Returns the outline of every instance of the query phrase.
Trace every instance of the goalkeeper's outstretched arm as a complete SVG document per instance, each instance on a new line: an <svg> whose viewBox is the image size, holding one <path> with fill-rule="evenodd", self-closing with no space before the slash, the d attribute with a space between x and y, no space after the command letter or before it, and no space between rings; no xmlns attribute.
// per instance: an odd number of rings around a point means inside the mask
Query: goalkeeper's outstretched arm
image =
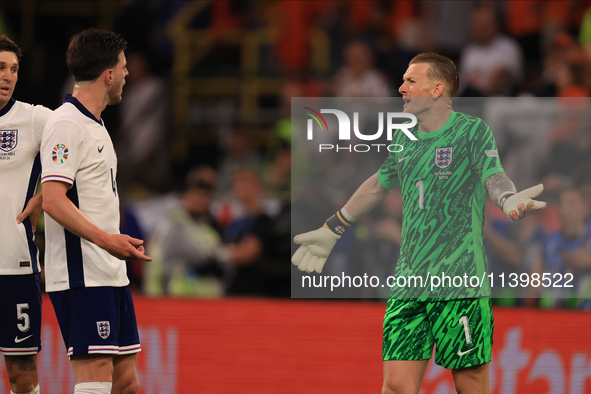
<svg viewBox="0 0 591 394"><path fill-rule="evenodd" d="M328 257L336 242L347 229L360 217L372 210L383 201L389 195L390 190L383 187L379 181L376 173L365 181L356 191L342 209L327 219L323 226L319 229L298 235L294 238L294 242L301 245L292 258L293 264L297 266L299 270L310 272L321 272Z"/></svg>
<svg viewBox="0 0 591 394"><path fill-rule="evenodd" d="M536 201L531 198L536 197L543 191L543 185L539 184L533 187L524 190L518 193L513 183L507 175L503 173L497 173L488 177L485 181L485 186L492 201L503 210L508 217L513 221L517 221L534 212L546 208L546 202Z"/></svg>
<svg viewBox="0 0 591 394"><path fill-rule="evenodd" d="M383 187L380 183L378 179L377 173L376 173L365 181L354 193L347 203L344 206L346 210L355 220L370 212L378 205L383 202L390 193L391 190Z"/></svg>

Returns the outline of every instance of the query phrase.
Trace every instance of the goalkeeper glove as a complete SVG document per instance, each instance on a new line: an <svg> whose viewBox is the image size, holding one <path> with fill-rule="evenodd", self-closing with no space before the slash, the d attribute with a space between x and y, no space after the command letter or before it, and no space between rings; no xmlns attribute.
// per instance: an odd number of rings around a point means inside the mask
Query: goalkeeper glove
<svg viewBox="0 0 591 394"><path fill-rule="evenodd" d="M292 257L292 263L297 266L300 271L314 272L321 273L325 263L336 242L340 239L342 234L353 224L344 217L341 210L330 217L320 229L297 235L294 239L294 242L301 245Z"/></svg>
<svg viewBox="0 0 591 394"><path fill-rule="evenodd" d="M516 194L508 194L500 197L500 203L501 207L507 216L513 221L517 221L538 210L544 209L546 206L546 202L533 200L532 197L538 196L544 189L543 184L540 184L524 190Z"/></svg>

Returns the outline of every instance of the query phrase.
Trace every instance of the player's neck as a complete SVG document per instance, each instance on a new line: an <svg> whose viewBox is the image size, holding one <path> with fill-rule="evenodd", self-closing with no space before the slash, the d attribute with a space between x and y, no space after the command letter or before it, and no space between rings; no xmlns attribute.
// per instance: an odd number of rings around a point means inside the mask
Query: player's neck
<svg viewBox="0 0 591 394"><path fill-rule="evenodd" d="M417 119L420 131L424 133L430 133L438 130L442 128L446 123L451 115L452 109L450 105L443 106L434 106L428 110L418 115Z"/></svg>
<svg viewBox="0 0 591 394"><path fill-rule="evenodd" d="M73 90L72 96L76 98L96 119L100 119L102 111L105 109L108 103L108 98L104 91L104 87L100 86L96 83L83 82L81 83L77 82Z"/></svg>

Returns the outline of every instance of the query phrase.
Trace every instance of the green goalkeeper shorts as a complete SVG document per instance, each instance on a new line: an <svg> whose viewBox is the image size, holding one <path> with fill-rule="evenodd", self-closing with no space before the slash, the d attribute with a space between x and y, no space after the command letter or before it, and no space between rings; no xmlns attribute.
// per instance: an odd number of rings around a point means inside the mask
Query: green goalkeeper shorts
<svg viewBox="0 0 591 394"><path fill-rule="evenodd" d="M443 301L410 299L392 299L388 300L384 319L383 334L383 360L423 360L431 358L434 344L436 348L435 363L451 370L479 365L490 361L493 339L494 320L490 298L463 299Z"/></svg>

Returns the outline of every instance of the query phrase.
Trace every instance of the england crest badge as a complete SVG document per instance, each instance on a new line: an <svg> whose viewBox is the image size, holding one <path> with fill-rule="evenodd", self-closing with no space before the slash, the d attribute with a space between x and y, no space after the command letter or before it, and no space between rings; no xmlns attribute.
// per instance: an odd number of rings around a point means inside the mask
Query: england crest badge
<svg viewBox="0 0 591 394"><path fill-rule="evenodd" d="M18 130L0 130L0 150L4 152L9 152L13 150L17 146L18 138Z"/></svg>
<svg viewBox="0 0 591 394"><path fill-rule="evenodd" d="M99 335L102 339L106 339L110 334L110 322L108 321L97 321L97 327Z"/></svg>
<svg viewBox="0 0 591 394"><path fill-rule="evenodd" d="M449 147L445 148L436 148L435 157L435 163L438 167L442 169L446 168L451 164L452 160L452 152L453 148L452 147Z"/></svg>

